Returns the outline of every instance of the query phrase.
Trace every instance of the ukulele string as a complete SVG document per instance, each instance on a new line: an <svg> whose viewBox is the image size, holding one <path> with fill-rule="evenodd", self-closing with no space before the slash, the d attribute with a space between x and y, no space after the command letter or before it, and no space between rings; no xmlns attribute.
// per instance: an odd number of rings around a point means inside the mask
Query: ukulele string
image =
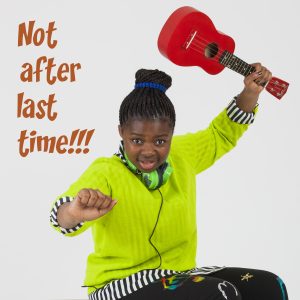
<svg viewBox="0 0 300 300"><path fill-rule="evenodd" d="M213 52L215 52L214 48L210 44L208 41L203 38L199 37L196 35L193 40L190 44L190 45L194 44L195 46L201 50L205 50L206 48L212 51ZM219 60L221 58L222 54L225 50L221 48L219 49L218 47L218 51L217 54L212 58L217 58ZM219 54L218 56L218 52L222 52Z"/></svg>
<svg viewBox="0 0 300 300"><path fill-rule="evenodd" d="M194 40L191 42L195 41L196 42L195 44L196 48L203 50L205 50L207 44L207 48L213 52L216 52L215 50L209 41L201 37L195 36ZM227 51L227 50L221 48L217 48L217 53L213 58L217 58L219 62L220 57L221 58L224 51ZM251 68L252 66L244 61L242 59L238 58L240 62L241 62L246 65L246 66ZM228 52L229 54L234 55L234 54L228 51ZM219 53L221 54L218 54Z"/></svg>
<svg viewBox="0 0 300 300"><path fill-rule="evenodd" d="M285 88L285 86L282 86L280 83L273 79L273 76L268 82L268 83L265 87L267 88L270 83L273 86L271 87L270 88L271 92L282 93L282 88ZM199 51L199 49L204 49L200 47L195 47L191 42L190 47L191 49L199 53L201 52L201 53L204 51ZM253 67L251 65L247 64L249 67Z"/></svg>
<svg viewBox="0 0 300 300"><path fill-rule="evenodd" d="M191 43L189 47L191 49L195 51L196 52L203 54L203 51L201 50L205 50L206 47L199 46L199 45L195 43L193 44ZM242 66L244 68L244 72L246 69L248 73L249 72L253 66L252 66L248 64L243 61L242 61L245 65L246 63L246 68ZM213 57L210 58L213 59L213 60L220 57L217 56L219 55L216 55ZM239 73L240 66L236 71ZM227 67L229 66L227 65L223 65ZM216 61L219 63L219 60ZM203 46L205 46L204 43ZM270 81L271 82L272 78ZM243 75L245 75L244 73ZM221 55L220 56L221 58Z"/></svg>
<svg viewBox="0 0 300 300"><path fill-rule="evenodd" d="M208 41L202 38L195 36L193 40L190 44L189 47L195 51L202 54L206 47L206 45L208 49L214 52L215 52L215 49L213 48L208 44L208 47L207 45ZM221 48L219 48L218 51L219 52L221 51L222 53L218 55L217 53L214 57L211 58L217 60L218 63L222 55L224 50ZM271 80L274 78L271 78L269 82L275 85L274 87L276 88L279 84L275 80ZM244 60L238 59L247 66L247 68L252 67L252 66L243 61ZM234 54L232 53L228 52L231 54ZM279 89L281 90L280 87Z"/></svg>
<svg viewBox="0 0 300 300"><path fill-rule="evenodd" d="M208 46L207 48L213 52L215 52L215 49L211 47L208 41L203 38L196 36L195 36L193 41L190 44L191 48L195 51L201 53L203 53L203 50L205 50L207 44ZM281 83L276 80L273 79L273 76L268 83L274 84L274 88L278 88L280 92L281 90L281 88L286 88L286 85L282 85ZM211 59L217 59L218 63L222 55L222 52L221 54L217 54ZM241 62L247 66L247 68L251 67L253 66L249 64L242 60L238 58ZM221 48L216 50L219 52L221 52L225 51L225 50ZM196 42L193 44L194 40ZM234 54L232 53L228 52L231 54ZM239 69L238 67L237 72Z"/></svg>
<svg viewBox="0 0 300 300"><path fill-rule="evenodd" d="M190 44L190 48L196 52L201 53L203 53L203 51L206 48L210 48L210 45L207 46L209 47L206 47L206 43L202 43L201 41L194 41ZM246 73L247 73L251 70L253 66L250 65L243 61L244 60L239 59L240 63L242 63L236 70L239 74L241 71L242 75L246 76L245 75L242 71L246 71ZM210 58L217 60L218 63L219 61L219 60L222 55L223 54L218 55L217 53L216 55ZM271 78L269 82L272 83L274 83L276 86L276 82ZM213 49L211 50L215 52L215 49ZM221 51L223 50L221 49L220 49ZM250 74L252 72L248 73Z"/></svg>
<svg viewBox="0 0 300 300"><path fill-rule="evenodd" d="M199 52L203 53L203 52L206 48L213 52L216 52L216 51L209 43L208 45L208 41L202 38L202 39L196 36L190 45L190 46L194 46L193 49L194 50L197 52ZM253 66L238 58L241 64L242 62L241 66L235 71L239 72L241 67L248 73L252 68ZM217 54L210 58L217 60L217 62L219 62L221 57L222 57L223 53L225 50L221 48L217 50ZM233 53L229 52L231 55L233 55ZM194 41L194 45L193 43Z"/></svg>

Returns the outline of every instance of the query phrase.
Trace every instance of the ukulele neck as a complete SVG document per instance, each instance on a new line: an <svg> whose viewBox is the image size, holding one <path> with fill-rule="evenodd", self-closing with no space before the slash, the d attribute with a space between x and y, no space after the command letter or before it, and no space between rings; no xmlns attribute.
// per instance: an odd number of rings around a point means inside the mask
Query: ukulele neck
<svg viewBox="0 0 300 300"><path fill-rule="evenodd" d="M225 50L222 54L219 60L219 63L242 75L246 77L247 76L255 71L255 67L254 67L250 65L233 54Z"/></svg>

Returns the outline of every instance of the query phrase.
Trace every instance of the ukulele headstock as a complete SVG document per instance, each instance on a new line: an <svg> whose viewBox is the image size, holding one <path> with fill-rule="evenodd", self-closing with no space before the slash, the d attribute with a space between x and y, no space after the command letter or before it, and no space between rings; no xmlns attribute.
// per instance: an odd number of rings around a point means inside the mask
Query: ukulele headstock
<svg viewBox="0 0 300 300"><path fill-rule="evenodd" d="M286 93L289 86L289 83L286 82L276 77L272 77L265 89L275 97L280 100L284 95Z"/></svg>

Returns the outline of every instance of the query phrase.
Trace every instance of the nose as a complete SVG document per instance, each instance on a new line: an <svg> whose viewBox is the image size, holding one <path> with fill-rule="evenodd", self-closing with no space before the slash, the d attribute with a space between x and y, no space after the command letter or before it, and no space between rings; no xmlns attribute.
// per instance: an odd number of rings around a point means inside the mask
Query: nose
<svg viewBox="0 0 300 300"><path fill-rule="evenodd" d="M141 155L148 158L149 157L153 156L155 155L155 151L154 146L152 143L144 143L143 147L141 151Z"/></svg>

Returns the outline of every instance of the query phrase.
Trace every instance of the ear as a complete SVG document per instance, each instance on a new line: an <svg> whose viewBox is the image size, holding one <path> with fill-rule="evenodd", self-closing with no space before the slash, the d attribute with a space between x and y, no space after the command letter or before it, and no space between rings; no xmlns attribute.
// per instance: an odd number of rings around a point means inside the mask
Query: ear
<svg viewBox="0 0 300 300"><path fill-rule="evenodd" d="M123 129L121 125L118 125L118 129L120 137L123 139Z"/></svg>

